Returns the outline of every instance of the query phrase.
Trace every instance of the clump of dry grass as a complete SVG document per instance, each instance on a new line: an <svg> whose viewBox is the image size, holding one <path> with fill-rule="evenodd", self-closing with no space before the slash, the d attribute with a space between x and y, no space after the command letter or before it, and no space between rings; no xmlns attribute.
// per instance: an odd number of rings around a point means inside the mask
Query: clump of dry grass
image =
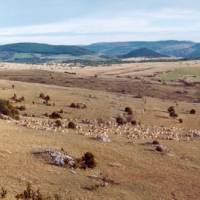
<svg viewBox="0 0 200 200"><path fill-rule="evenodd" d="M24 106L16 106L15 108L20 111L25 111L26 109L26 107Z"/></svg>
<svg viewBox="0 0 200 200"><path fill-rule="evenodd" d="M17 98L17 96L15 92L14 95L9 99L14 100L18 99Z"/></svg>
<svg viewBox="0 0 200 200"><path fill-rule="evenodd" d="M88 108L87 107L85 104L81 103L72 103L70 106L71 108L82 109Z"/></svg>
<svg viewBox="0 0 200 200"><path fill-rule="evenodd" d="M19 199L24 200L46 200L49 198L46 198L41 194L39 190L34 191L32 188L31 184L27 184L27 186L25 190L21 193L18 194L14 197L18 200L21 200Z"/></svg>
<svg viewBox="0 0 200 200"><path fill-rule="evenodd" d="M19 113L18 111L9 101L0 99L0 113L4 115L8 116L14 119L19 119Z"/></svg>
<svg viewBox="0 0 200 200"><path fill-rule="evenodd" d="M51 99L49 95L45 95L44 93L40 93L39 98L45 101L43 101L43 104L50 105L49 102Z"/></svg>
<svg viewBox="0 0 200 200"><path fill-rule="evenodd" d="M102 187L103 187L107 186L103 183L96 183L88 186L84 186L83 189L90 191L95 191Z"/></svg>
<svg viewBox="0 0 200 200"><path fill-rule="evenodd" d="M133 120L133 115L129 115L125 116L125 119L127 123L131 123L134 119Z"/></svg>
<svg viewBox="0 0 200 200"><path fill-rule="evenodd" d="M15 102L18 103L26 101L25 100L24 96L22 96L18 98L17 97L17 96L14 92L14 94L10 99Z"/></svg>
<svg viewBox="0 0 200 200"><path fill-rule="evenodd" d="M33 189L31 184L29 183L28 183L26 188L23 192L16 195L15 198L15 199L20 200L60 200L62 199L60 195L56 194L55 194L52 196L45 196L41 193L39 189L35 190ZM66 199L67 200L67 199L72 200L72 198L70 197Z"/></svg>
<svg viewBox="0 0 200 200"><path fill-rule="evenodd" d="M6 198L7 194L7 190L3 187L2 187L0 192L0 196L2 200L3 199Z"/></svg>
<svg viewBox="0 0 200 200"><path fill-rule="evenodd" d="M110 185L119 185L120 183L110 178L109 177L109 176L102 175L98 176L94 175L89 175L88 178L90 178L90 179L98 181L98 183L95 183L88 186L83 187L83 189L90 191L95 191L99 189L99 188L106 187Z"/></svg>
<svg viewBox="0 0 200 200"><path fill-rule="evenodd" d="M58 112L58 113L63 114L64 113L63 109L60 109Z"/></svg>

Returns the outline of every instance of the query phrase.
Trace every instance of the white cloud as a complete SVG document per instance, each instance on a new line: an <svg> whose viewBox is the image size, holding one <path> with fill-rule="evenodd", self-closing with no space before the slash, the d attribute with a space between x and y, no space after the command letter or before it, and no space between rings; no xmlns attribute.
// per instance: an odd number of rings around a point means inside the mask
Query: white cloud
<svg viewBox="0 0 200 200"><path fill-rule="evenodd" d="M165 9L152 12L138 11L133 13L128 13L121 15L126 17L107 17L75 19L63 22L38 25L15 27L0 28L0 43L23 42L35 42L56 43L63 44L70 43L78 44L95 42L99 41L136 40L178 39L186 38L185 39L195 40L199 37L195 36L200 30L200 14L197 12L189 10L181 10ZM174 24L175 20L177 24Z"/></svg>

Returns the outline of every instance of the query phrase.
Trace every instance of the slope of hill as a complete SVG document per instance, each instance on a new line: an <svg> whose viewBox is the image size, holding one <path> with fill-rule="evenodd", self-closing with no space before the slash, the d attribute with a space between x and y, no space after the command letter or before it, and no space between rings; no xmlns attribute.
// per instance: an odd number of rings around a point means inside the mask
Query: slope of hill
<svg viewBox="0 0 200 200"><path fill-rule="evenodd" d="M12 44L4 45L0 46L0 61L12 62L27 63L34 63L55 62L66 62L79 60L84 61L90 60L93 62L106 60L106 58L102 56L100 56L96 53L82 47L77 46L63 45L51 45L47 44L31 43L15 43L17 44Z"/></svg>
<svg viewBox="0 0 200 200"><path fill-rule="evenodd" d="M200 58L200 44L195 44L197 45L194 45L192 49L190 54L187 55L188 58Z"/></svg>
<svg viewBox="0 0 200 200"><path fill-rule="evenodd" d="M184 41L168 40L166 41L150 41L126 42L122 42L102 43L98 43L85 46L88 50L95 51L95 52L111 56L119 56L124 55L130 52L131 51L142 48L147 48L162 54L170 56L181 57L187 57L188 54L192 51L191 49L196 43L189 41Z"/></svg>
<svg viewBox="0 0 200 200"><path fill-rule="evenodd" d="M163 57L163 55L168 56L187 58L200 58L200 44L188 41L181 41L169 40L167 41L163 41L147 42L143 41L139 42L122 42L102 43L98 43L84 46L64 45L54 45L35 43L20 43L4 45L0 45L0 61L8 62L31 63L61 62L70 62L93 63L111 63L114 61L118 61L120 57L125 55L129 57Z"/></svg>
<svg viewBox="0 0 200 200"><path fill-rule="evenodd" d="M49 54L67 54L75 56L86 55L90 55L95 53L91 51L78 46L58 45L41 44L37 43L15 43L17 44L12 44L4 45L0 46L0 51L5 52L25 53L30 53Z"/></svg>
<svg viewBox="0 0 200 200"><path fill-rule="evenodd" d="M124 58L134 58L141 57L150 58L154 58L167 57L167 56L160 54L150 49L144 48L139 48L141 49L134 50L130 52L129 53L119 57Z"/></svg>

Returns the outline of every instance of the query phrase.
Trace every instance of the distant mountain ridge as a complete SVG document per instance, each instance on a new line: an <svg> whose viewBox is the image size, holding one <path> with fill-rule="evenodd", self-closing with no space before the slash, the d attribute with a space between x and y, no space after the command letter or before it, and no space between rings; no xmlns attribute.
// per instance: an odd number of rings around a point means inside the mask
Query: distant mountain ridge
<svg viewBox="0 0 200 200"><path fill-rule="evenodd" d="M144 48L150 49L159 53L162 54L175 57L188 57L193 50L194 46L199 43L197 43L190 41L184 41L169 40L165 41L139 41L133 42L135 41L125 42L121 42L101 43L97 43L86 46L87 49L93 51L103 54L111 56L119 56L127 54L132 51L137 49Z"/></svg>
<svg viewBox="0 0 200 200"><path fill-rule="evenodd" d="M127 54L120 56L120 58L137 58L141 57L150 58L154 58L169 57L164 55L163 55L152 50L145 48L139 48L141 49L137 49L132 51Z"/></svg>
<svg viewBox="0 0 200 200"><path fill-rule="evenodd" d="M100 43L96 43L88 45L55 45L36 43L18 43L14 44L0 45L0 61L13 62L43 63L46 62L58 62L85 61L89 60L90 61L111 62L114 60L119 60L120 58L133 56L134 57L147 57L151 58L156 57L156 58L166 56L172 57L176 57L190 59L200 58L200 43L196 43L191 41L184 41L169 40L165 41L140 41L120 42Z"/></svg>
<svg viewBox="0 0 200 200"><path fill-rule="evenodd" d="M86 55L90 55L95 53L90 50L86 49L79 46L69 45L53 45L37 43L18 43L14 44L0 45L0 51L8 52L25 53L30 53L49 54L67 54L75 56Z"/></svg>

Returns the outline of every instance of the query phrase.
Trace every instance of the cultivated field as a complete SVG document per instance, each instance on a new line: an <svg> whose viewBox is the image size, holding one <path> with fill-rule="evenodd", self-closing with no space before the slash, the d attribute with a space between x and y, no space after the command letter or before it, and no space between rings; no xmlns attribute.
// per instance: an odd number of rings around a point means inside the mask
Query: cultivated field
<svg viewBox="0 0 200 200"><path fill-rule="evenodd" d="M0 125L1 129L0 140L0 188L0 198L9 199L28 199L27 192L33 200L37 195L37 200L51 199L60 200L74 199L95 200L101 199L120 200L152 200L156 199L171 200L183 200L198 199L200 195L200 101L200 61L195 61L173 62L138 63L95 67L73 68L67 65L29 65L0 63L0 95L2 100L9 100L14 109L18 109L17 120L12 118L10 112L5 113L0 101L0 110L1 116ZM94 156L95 162L89 161L83 156L87 151ZM32 189L24 192L27 184L31 184ZM38 188L41 192L36 192Z"/></svg>

